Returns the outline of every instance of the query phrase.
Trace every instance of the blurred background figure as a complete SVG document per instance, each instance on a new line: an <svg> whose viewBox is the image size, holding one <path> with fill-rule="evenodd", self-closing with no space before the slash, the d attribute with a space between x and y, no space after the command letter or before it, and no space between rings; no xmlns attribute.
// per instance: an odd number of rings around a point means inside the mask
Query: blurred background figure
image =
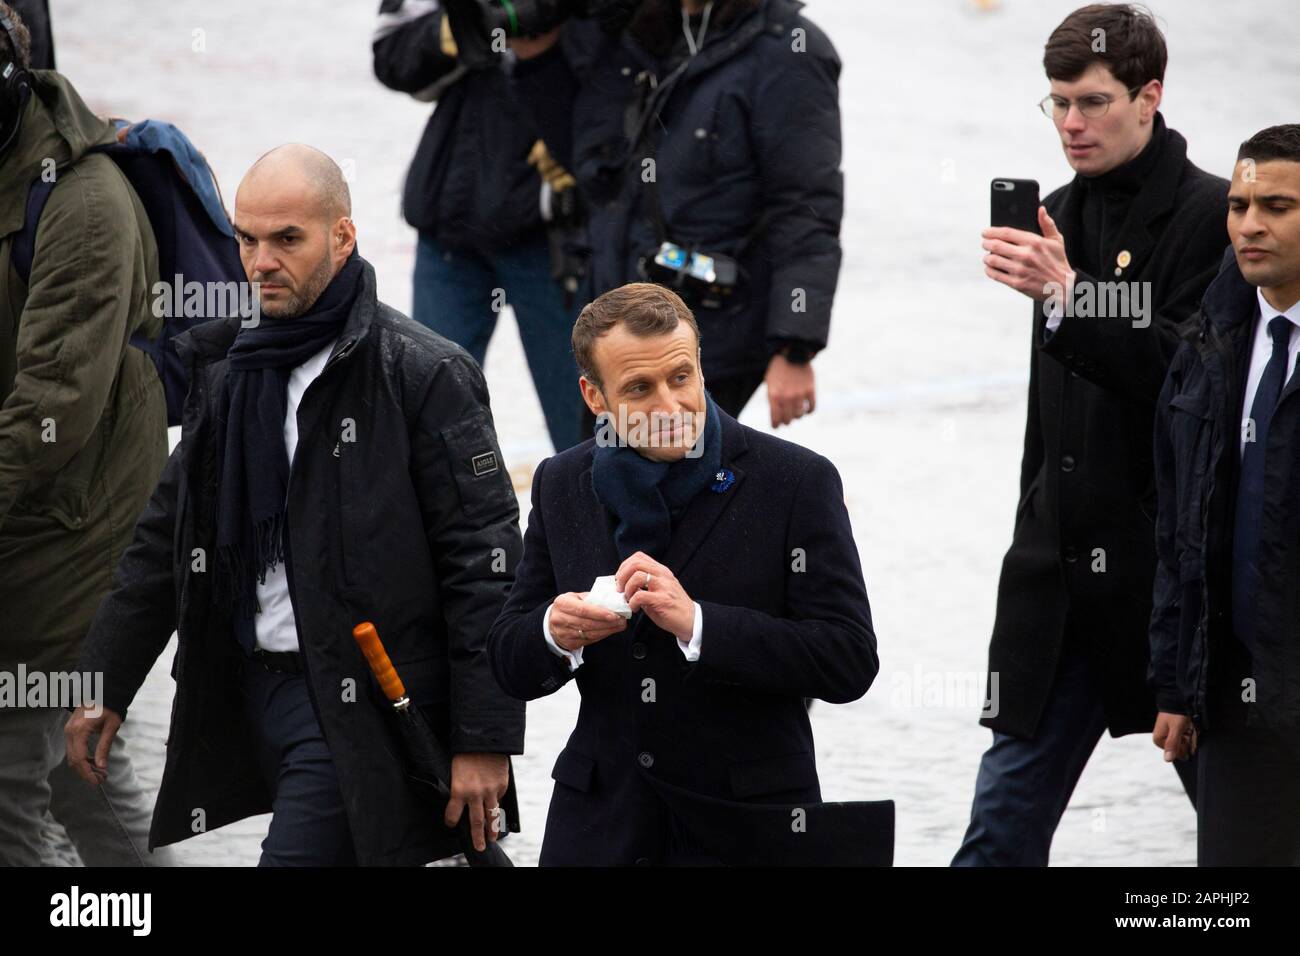
<svg viewBox="0 0 1300 956"><path fill-rule="evenodd" d="M467 43L486 35L489 54L504 29L520 61L513 70L514 87L556 159L574 173L589 207L591 295L596 296L630 281L647 280L670 287L686 301L700 322L705 380L720 408L737 417L760 385L766 383L773 428L812 412L817 401L811 358L826 345L841 261L839 235L843 201L838 55L826 35L799 12L802 4L789 0L578 0L511 5L516 14L502 22L496 4L454 0L453 26ZM476 12L477 32L466 21Z"/></svg>
<svg viewBox="0 0 1300 956"><path fill-rule="evenodd" d="M513 310L553 446L558 452L584 438L581 399L569 339L581 302L576 301L578 274L555 276L552 250L542 208L558 211L562 204L557 197L573 180L551 160L532 123L519 111L508 90L511 56L471 65L462 63L444 11L436 0L383 0L373 44L375 75L388 87L436 104L406 176L402 203L405 220L419 231L411 317L467 349L481 367L501 309L508 304Z"/></svg>

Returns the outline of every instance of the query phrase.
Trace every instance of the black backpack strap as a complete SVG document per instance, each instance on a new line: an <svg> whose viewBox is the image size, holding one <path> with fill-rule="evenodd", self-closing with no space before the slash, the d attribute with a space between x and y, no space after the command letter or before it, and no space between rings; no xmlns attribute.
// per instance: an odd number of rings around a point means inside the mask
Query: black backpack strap
<svg viewBox="0 0 1300 956"><path fill-rule="evenodd" d="M684 60L659 84L651 73L643 72L637 78L640 95L643 99L633 114L625 119L625 133L629 146L625 169L630 173L637 174L637 165L642 158L639 154L644 141L646 157L654 164L653 176L646 184L646 213L649 218L657 240L661 244L669 239L658 189L658 170L653 125L658 122L659 113L689 65L690 60Z"/></svg>
<svg viewBox="0 0 1300 956"><path fill-rule="evenodd" d="M14 237L11 249L11 261L25 286L30 284L30 275L34 257L37 230L43 210L56 184L39 178L32 183L29 191L23 227Z"/></svg>

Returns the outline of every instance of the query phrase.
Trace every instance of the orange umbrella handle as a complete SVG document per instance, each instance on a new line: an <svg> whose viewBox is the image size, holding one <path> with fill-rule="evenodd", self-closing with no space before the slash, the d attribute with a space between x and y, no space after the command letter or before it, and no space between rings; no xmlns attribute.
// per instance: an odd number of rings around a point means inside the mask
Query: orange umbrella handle
<svg viewBox="0 0 1300 956"><path fill-rule="evenodd" d="M388 699L393 702L397 702L406 696L404 686L390 660L373 624L369 622L364 622L353 627L353 636L370 665L371 669Z"/></svg>

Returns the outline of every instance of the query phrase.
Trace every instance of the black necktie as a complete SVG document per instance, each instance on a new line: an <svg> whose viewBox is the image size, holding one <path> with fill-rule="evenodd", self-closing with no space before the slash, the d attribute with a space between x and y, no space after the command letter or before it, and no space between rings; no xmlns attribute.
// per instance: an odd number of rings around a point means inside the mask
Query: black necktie
<svg viewBox="0 0 1300 956"><path fill-rule="evenodd" d="M1253 440L1246 442L1242 460L1237 495L1233 537L1232 610L1233 626L1237 637L1254 656L1256 641L1256 596L1259 579L1258 551L1265 478L1265 456L1268 432L1272 417L1286 380L1292 323L1283 316L1277 316L1269 321L1268 330L1273 342L1272 353L1261 378L1251 408L1251 418L1254 424Z"/></svg>

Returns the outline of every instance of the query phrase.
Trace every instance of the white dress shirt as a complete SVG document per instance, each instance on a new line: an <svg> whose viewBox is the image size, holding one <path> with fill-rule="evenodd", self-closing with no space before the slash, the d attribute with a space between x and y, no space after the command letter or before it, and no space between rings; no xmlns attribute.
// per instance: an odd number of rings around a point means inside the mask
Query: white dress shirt
<svg viewBox="0 0 1300 956"><path fill-rule="evenodd" d="M694 602L694 615L692 631L689 640L682 640L679 635L676 642L687 660L693 662L699 659L702 640L702 611L698 602ZM558 645L548 628L552 606L545 613L543 621L543 637L552 652L567 659L570 671L576 671L582 663L582 652L584 648L580 647L573 651L568 651Z"/></svg>
<svg viewBox="0 0 1300 956"><path fill-rule="evenodd" d="M1300 350L1300 338L1297 334L1297 329L1300 325L1300 302L1295 303L1283 314L1267 302L1261 289L1256 289L1260 314L1254 332L1242 413L1243 417L1239 438L1239 453L1244 456L1246 444L1246 425L1250 419L1256 393L1266 366L1272 354L1273 344L1268 328L1272 318L1282 315L1292 323L1287 371L1284 379L1288 382L1297 364L1297 354Z"/></svg>
<svg viewBox="0 0 1300 956"><path fill-rule="evenodd" d="M256 583L256 596L260 610L254 617L257 646L271 652L296 651L300 650L295 619L283 561L267 572L265 583ZM308 386L322 371L335 345L331 343L292 371L288 382L285 419L283 431L288 460L292 463L298 440L296 414L301 399Z"/></svg>

